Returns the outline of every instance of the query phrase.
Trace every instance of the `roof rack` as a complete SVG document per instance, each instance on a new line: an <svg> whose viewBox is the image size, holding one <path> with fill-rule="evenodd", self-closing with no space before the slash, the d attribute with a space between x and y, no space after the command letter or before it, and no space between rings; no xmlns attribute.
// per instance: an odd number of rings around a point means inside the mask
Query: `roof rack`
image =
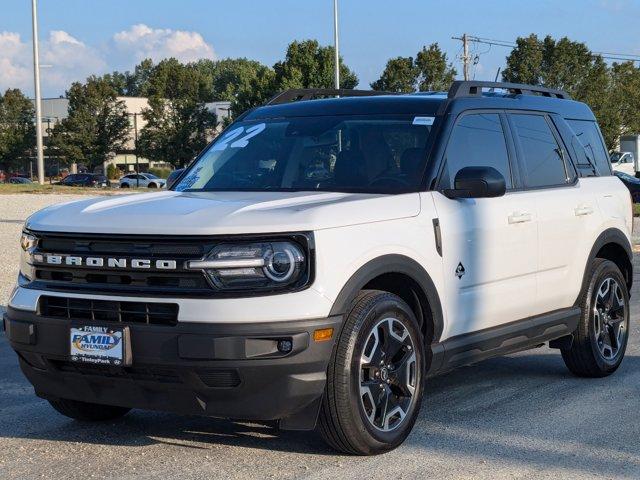
<svg viewBox="0 0 640 480"><path fill-rule="evenodd" d="M278 105L296 101L307 100L330 97L359 97L385 95L397 95L393 92L369 90L337 89L311 88L309 89L292 89L281 92L272 97L265 105Z"/></svg>
<svg viewBox="0 0 640 480"><path fill-rule="evenodd" d="M528 95L536 95L553 98L564 99L571 99L568 93L561 90L546 88L546 87L522 84L500 82L482 81L454 81L448 92L448 98L457 98L471 96L482 96L484 88L492 89L501 89L509 91L515 94Z"/></svg>

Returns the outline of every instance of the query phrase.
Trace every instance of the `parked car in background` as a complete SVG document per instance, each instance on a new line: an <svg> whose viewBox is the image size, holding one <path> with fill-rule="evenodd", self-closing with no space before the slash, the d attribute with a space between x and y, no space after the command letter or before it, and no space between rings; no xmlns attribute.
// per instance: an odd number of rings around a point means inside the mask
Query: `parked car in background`
<svg viewBox="0 0 640 480"><path fill-rule="evenodd" d="M628 189L632 197L633 203L640 203L640 179L626 173L618 171L612 172L623 182Z"/></svg>
<svg viewBox="0 0 640 480"><path fill-rule="evenodd" d="M610 156L611 163L613 171L620 171L632 176L636 176L635 158L633 152L613 152Z"/></svg>
<svg viewBox="0 0 640 480"><path fill-rule="evenodd" d="M30 179L22 177L12 177L7 179L4 183L9 184L29 184L33 183Z"/></svg>
<svg viewBox="0 0 640 480"><path fill-rule="evenodd" d="M166 185L166 180L149 173L143 173L139 174L130 174L125 176L120 179L120 187L123 188L139 187L158 188L162 188Z"/></svg>
<svg viewBox="0 0 640 480"><path fill-rule="evenodd" d="M182 169L177 169L170 173L166 181L166 185L165 185L167 189L170 189L172 186L185 170L185 168L180 168Z"/></svg>
<svg viewBox="0 0 640 480"><path fill-rule="evenodd" d="M70 174L56 184L67 186L94 187L106 187L110 186L110 182L107 177L101 174L81 173L76 174Z"/></svg>

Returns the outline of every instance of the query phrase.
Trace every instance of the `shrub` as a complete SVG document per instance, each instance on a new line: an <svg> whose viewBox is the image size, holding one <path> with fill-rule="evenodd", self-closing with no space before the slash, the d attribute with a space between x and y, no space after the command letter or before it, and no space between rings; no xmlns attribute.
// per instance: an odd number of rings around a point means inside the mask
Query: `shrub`
<svg viewBox="0 0 640 480"><path fill-rule="evenodd" d="M107 165L107 170L106 174L108 178L108 179L113 180L118 179L120 175L120 173L118 169L115 165L111 164Z"/></svg>
<svg viewBox="0 0 640 480"><path fill-rule="evenodd" d="M168 177L172 170L165 168L151 168L147 171L150 173L157 176L157 177L165 179Z"/></svg>

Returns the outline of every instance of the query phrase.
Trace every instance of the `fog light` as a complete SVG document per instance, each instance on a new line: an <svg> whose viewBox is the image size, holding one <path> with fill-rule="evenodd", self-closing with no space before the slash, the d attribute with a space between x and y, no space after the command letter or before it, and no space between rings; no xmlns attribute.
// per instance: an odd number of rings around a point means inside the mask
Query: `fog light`
<svg viewBox="0 0 640 480"><path fill-rule="evenodd" d="M277 344L278 351L282 353L287 353L291 352L293 346L291 340L279 340Z"/></svg>
<svg viewBox="0 0 640 480"><path fill-rule="evenodd" d="M327 341L331 339L333 334L333 328L326 328L324 329L319 329L314 331L314 341L318 342Z"/></svg>

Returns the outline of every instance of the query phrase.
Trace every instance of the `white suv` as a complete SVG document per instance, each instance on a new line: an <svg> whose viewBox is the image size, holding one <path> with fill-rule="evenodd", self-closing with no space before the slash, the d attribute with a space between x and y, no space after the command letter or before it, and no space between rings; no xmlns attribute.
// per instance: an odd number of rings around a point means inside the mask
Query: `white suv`
<svg viewBox="0 0 640 480"><path fill-rule="evenodd" d="M318 429L332 447L352 454L375 454L397 447L408 435L419 412L427 377L462 365L545 344L559 349L571 373L598 378L613 373L623 360L629 331L629 291L632 283L631 202L625 186L613 175L599 129L589 108L558 91L520 85L457 81L448 94L383 95L354 91L292 91L276 97L268 105L245 113L202 153L169 191L153 194L89 199L46 209L28 219L23 236L21 272L4 319L8 337L34 390L62 414L84 420L114 419L134 407L220 417L279 421L280 429Z"/></svg>

